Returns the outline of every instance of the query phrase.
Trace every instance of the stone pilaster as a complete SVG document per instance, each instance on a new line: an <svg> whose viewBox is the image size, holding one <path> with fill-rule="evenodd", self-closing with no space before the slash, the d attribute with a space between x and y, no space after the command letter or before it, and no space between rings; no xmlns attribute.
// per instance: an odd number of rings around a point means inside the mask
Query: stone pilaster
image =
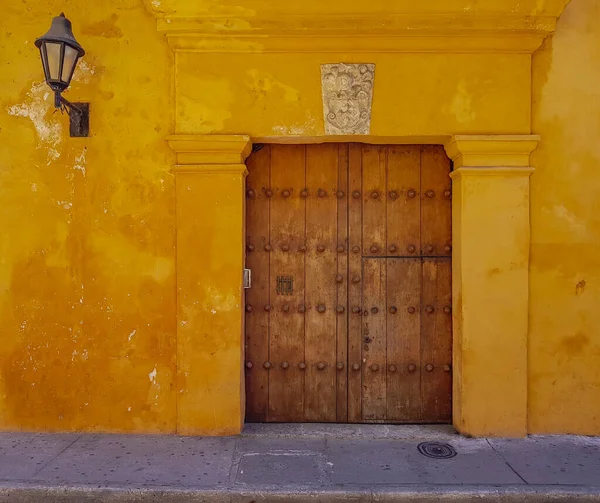
<svg viewBox="0 0 600 503"><path fill-rule="evenodd" d="M244 162L251 150L250 137L238 135L203 136L189 135L175 135L166 138L177 155L177 165L173 168L176 177L177 259L177 418L177 430L179 434L210 435L229 435L239 433L243 427L245 402L243 372L243 280L245 231L245 179L247 172Z"/></svg>
<svg viewBox="0 0 600 503"><path fill-rule="evenodd" d="M529 157L540 139L536 136L504 136L455 136L446 145L447 154L454 160L452 217L453 231L453 355L454 360L453 407L454 425L462 433L477 436L524 436L527 432L527 347L528 325L528 281L530 230L529 205L529 178L533 170L529 165Z"/></svg>

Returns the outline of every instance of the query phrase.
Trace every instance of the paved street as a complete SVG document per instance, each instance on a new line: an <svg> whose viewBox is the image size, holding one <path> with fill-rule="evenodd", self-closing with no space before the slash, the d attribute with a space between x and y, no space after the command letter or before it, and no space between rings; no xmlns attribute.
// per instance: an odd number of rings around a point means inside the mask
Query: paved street
<svg viewBox="0 0 600 503"><path fill-rule="evenodd" d="M459 436L447 427L314 425L250 425L241 437L211 438L152 436L0 433L0 501L169 501L422 501L450 500L455 501L530 501L565 500L600 501L600 438L567 436L531 437L523 440L469 439ZM451 449L441 453L455 456L445 459L433 459L421 453L417 447L424 442L447 443Z"/></svg>

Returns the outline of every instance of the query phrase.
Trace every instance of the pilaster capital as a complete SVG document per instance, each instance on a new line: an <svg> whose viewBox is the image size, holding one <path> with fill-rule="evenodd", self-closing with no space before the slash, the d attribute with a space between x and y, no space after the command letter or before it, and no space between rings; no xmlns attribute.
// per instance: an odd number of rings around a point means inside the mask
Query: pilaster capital
<svg viewBox="0 0 600 503"><path fill-rule="evenodd" d="M238 170L245 171L244 162L251 152L252 148L252 143L249 136L243 135L169 135L166 139L169 145L176 154L177 164L173 169L177 171L192 172L196 171L211 172L222 172L235 170L235 166L239 166Z"/></svg>
<svg viewBox="0 0 600 503"><path fill-rule="evenodd" d="M477 168L530 168L530 154L536 147L540 139L539 135L454 135L445 145L445 150L454 163L454 169Z"/></svg>

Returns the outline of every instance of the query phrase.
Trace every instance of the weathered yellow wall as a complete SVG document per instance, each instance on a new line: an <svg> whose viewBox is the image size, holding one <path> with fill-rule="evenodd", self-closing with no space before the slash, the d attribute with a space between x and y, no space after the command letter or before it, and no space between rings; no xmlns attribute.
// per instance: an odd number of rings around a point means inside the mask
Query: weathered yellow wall
<svg viewBox="0 0 600 503"><path fill-rule="evenodd" d="M304 0L300 2L276 2L272 0L201 0L194 1L186 0L144 0L150 10L158 14L192 17L210 15L212 24L206 25L215 27L233 16L240 16L258 19L262 16L274 14L314 14L326 16L334 16L338 13L353 14L367 13L372 14L404 14L418 11L424 14L435 14L459 11L478 15L495 14L531 15L560 13L569 0L426 0L416 5L413 0L371 0L367 3L363 0L350 0L331 2L320 0ZM229 22L227 26L235 28Z"/></svg>
<svg viewBox="0 0 600 503"><path fill-rule="evenodd" d="M556 33L533 58L533 132L541 135L542 139L532 161L536 169L531 181L531 210L532 236L530 282L529 384L529 429L533 432L564 432L584 434L600 434L600 27L600 3L596 0L572 0L559 21Z"/></svg>
<svg viewBox="0 0 600 503"><path fill-rule="evenodd" d="M79 2L52 0L4 2L0 19L0 269L0 429L146 431L175 431L175 332L176 328L174 180L169 171L174 159L163 137L173 131L172 80L172 53L141 0ZM69 138L67 117L53 112L53 100L45 83L34 39L47 31L52 17L64 10L73 23L75 34L87 52L65 97L73 101L91 101L91 138Z"/></svg>
<svg viewBox="0 0 600 503"><path fill-rule="evenodd" d="M184 361L177 376L175 246L175 186L169 169L175 161L164 139L169 133L243 133L258 137L323 135L319 64L343 61L377 63L371 135L407 137L465 134L541 134L542 141L532 160L538 171L532 176L528 423L531 432L600 433L600 260L599 178L600 47L600 7L595 0L572 0L553 39L534 55L532 71L528 54L360 54L307 52L303 54L172 53L152 14L170 13L177 0L97 0L82 7L69 0L29 0L5 6L0 22L0 62L6 63L0 77L0 429L11 429L173 432L177 427L176 394L188 415L185 431L234 431L240 419L240 393L231 404L231 423L201 408L193 393L205 382L201 372L186 381ZM73 22L75 34L87 51L66 98L91 102L91 138L69 139L67 117L55 114L33 41L62 9ZM177 15L218 13L214 27L227 30L227 13L260 20L265 12L281 16L269 0L251 0L241 10L236 0L187 2L190 9ZM515 14L558 13L568 0L467 1L472 13L493 15L499 5ZM297 3L298 14L320 13L331 4L319 0ZM430 13L463 5L466 0L432 0L426 3ZM242 357L236 347L225 347L225 370L235 369ZM212 346L181 326L182 341L203 350ZM207 390L231 390L236 381L229 371L225 377ZM386 0L374 0L369 6L375 14L393 5ZM359 13L363 0L350 0L344 4L350 13ZM222 330L223 320L204 326L202 335ZM187 355L191 366L206 364L205 355ZM392 3L399 13L415 2L404 0ZM186 210L193 213L195 200L181 197ZM198 417L201 429L189 426ZM216 271L227 262L210 264Z"/></svg>
<svg viewBox="0 0 600 503"><path fill-rule="evenodd" d="M372 135L395 136L441 135L481 132L492 134L528 134L530 126L530 58L526 54L505 55L361 54L357 55L317 53L305 54L216 54L187 52L177 54L176 132L206 134L212 133L249 134L255 137L282 136L318 136L324 134L320 64L340 62L376 63L371 129Z"/></svg>

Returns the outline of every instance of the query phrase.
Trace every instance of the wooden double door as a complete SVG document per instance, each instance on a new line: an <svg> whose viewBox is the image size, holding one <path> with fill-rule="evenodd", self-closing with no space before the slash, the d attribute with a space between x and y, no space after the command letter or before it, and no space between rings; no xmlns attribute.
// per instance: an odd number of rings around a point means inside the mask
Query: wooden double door
<svg viewBox="0 0 600 503"><path fill-rule="evenodd" d="M246 290L245 365L248 422L364 422L421 423L451 422L451 356L452 334L451 297L451 197L450 162L441 146L366 145L362 144L321 144L317 145L266 145L248 158L247 199L247 266L252 272L252 287Z"/></svg>

